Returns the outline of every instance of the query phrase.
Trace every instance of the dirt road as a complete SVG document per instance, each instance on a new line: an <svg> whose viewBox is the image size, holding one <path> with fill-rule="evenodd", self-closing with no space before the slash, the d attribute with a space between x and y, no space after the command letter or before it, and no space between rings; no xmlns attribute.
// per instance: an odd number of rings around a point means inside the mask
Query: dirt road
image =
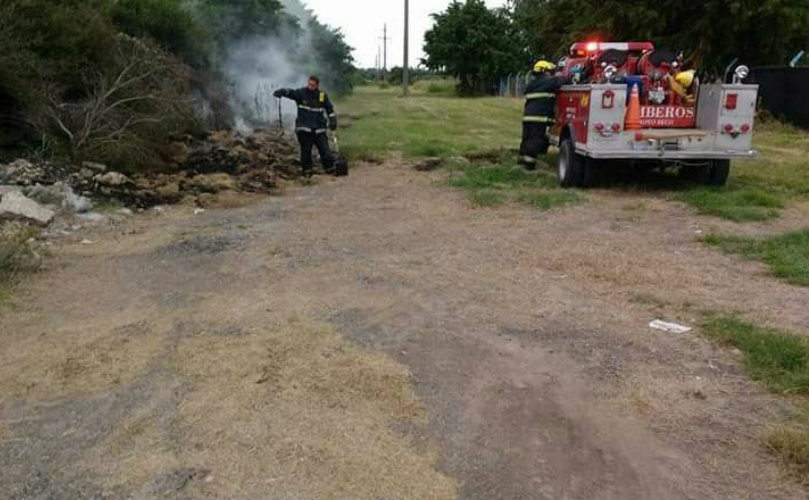
<svg viewBox="0 0 809 500"><path fill-rule="evenodd" d="M681 206L647 194L589 193L590 202L545 213L522 208L470 209L462 194L437 183L443 173L421 174L395 163L358 168L350 179L326 180L249 206L194 215L188 207L142 216L58 244L49 269L24 286L14 308L2 311L0 373L0 497L13 498L802 498L807 496L762 449L757 434L792 410L745 377L738 353L714 347L694 333L670 334L647 328L650 319L660 318L696 325L700 310L739 311L757 321L809 333L809 290L778 283L758 265L715 252L697 242L697 234L726 223L694 216Z"/></svg>

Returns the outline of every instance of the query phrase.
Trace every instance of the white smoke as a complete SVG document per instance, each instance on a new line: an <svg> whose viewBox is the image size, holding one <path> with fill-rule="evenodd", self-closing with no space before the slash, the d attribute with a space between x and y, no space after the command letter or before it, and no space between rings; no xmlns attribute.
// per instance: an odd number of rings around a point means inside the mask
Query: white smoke
<svg viewBox="0 0 809 500"><path fill-rule="evenodd" d="M309 25L312 16L312 12L302 7L300 3L289 0L282 0L285 11L298 19L300 31L297 36L290 33L269 37L255 37L234 42L229 48L224 70L231 84L231 104L234 111L236 127L241 130L252 130L254 125L278 126L278 101L272 97L272 91L281 88L297 88L305 86L308 74L305 68L297 61L315 60ZM295 104L291 100L281 99L281 108L284 128L292 129L297 110Z"/></svg>

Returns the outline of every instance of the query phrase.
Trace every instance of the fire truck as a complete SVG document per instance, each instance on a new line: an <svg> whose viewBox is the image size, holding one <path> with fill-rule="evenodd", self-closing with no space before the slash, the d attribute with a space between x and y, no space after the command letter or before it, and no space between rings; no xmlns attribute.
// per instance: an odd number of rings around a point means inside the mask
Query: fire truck
<svg viewBox="0 0 809 500"><path fill-rule="evenodd" d="M564 187L590 186L609 162L628 163L641 168L677 168L683 177L709 185L722 186L728 180L731 159L754 158L757 154L751 146L758 86L743 83L750 70L744 66L737 67L731 83L701 84L693 72L683 72L683 56L664 49L658 51L650 42L611 43L596 42L581 42L572 45L569 55L560 61L565 79L574 83L562 87L557 95L556 121L549 133L552 143L559 146L557 174L559 184Z"/></svg>

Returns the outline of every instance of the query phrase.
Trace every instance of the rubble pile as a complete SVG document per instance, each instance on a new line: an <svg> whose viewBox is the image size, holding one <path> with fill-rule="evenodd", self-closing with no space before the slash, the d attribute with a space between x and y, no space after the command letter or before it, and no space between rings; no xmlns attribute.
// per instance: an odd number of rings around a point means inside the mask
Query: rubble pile
<svg viewBox="0 0 809 500"><path fill-rule="evenodd" d="M278 187L279 179L290 180L297 178L300 170L295 145L292 141L279 136L278 132L260 129L248 135L233 131L219 131L211 133L205 140L189 139L172 144L166 156L176 167L170 172L146 174L131 178L118 174L112 177L110 173L94 177L95 190L105 196L115 198L131 204L143 207L175 203L190 198L200 202L210 195L225 191L260 193L268 193Z"/></svg>
<svg viewBox="0 0 809 500"><path fill-rule="evenodd" d="M281 181L299 178L300 169L296 146L290 137L283 137L278 131L259 129L250 134L244 134L234 131L215 131L203 139L188 137L172 144L161 154L172 167L159 172L150 172L129 176L98 163L84 162L80 165L60 165L44 162L32 162L21 158L0 168L0 219L26 220L40 225L47 224L54 212L61 210L77 213L92 211L94 200L115 200L131 206L143 208L186 201L203 206L219 193L268 193L278 188Z"/></svg>

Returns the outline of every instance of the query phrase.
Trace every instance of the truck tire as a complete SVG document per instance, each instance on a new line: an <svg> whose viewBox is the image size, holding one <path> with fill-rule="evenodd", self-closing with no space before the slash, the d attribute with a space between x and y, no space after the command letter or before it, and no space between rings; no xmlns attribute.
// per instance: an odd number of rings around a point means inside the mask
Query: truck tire
<svg viewBox="0 0 809 500"><path fill-rule="evenodd" d="M715 160L710 164L708 175L705 181L706 184L713 186L724 186L727 182L730 170L730 159L724 159L722 160Z"/></svg>
<svg viewBox="0 0 809 500"><path fill-rule="evenodd" d="M680 177L685 180L691 182L695 182L711 186L724 186L728 180L730 168L730 160L714 160L708 161L706 165L702 166L687 166L681 167L680 173Z"/></svg>
<svg viewBox="0 0 809 500"><path fill-rule="evenodd" d="M586 164L585 158L575 152L575 147L572 141L568 138L562 140L559 150L557 169L557 181L560 186L565 188L582 186L584 179Z"/></svg>

